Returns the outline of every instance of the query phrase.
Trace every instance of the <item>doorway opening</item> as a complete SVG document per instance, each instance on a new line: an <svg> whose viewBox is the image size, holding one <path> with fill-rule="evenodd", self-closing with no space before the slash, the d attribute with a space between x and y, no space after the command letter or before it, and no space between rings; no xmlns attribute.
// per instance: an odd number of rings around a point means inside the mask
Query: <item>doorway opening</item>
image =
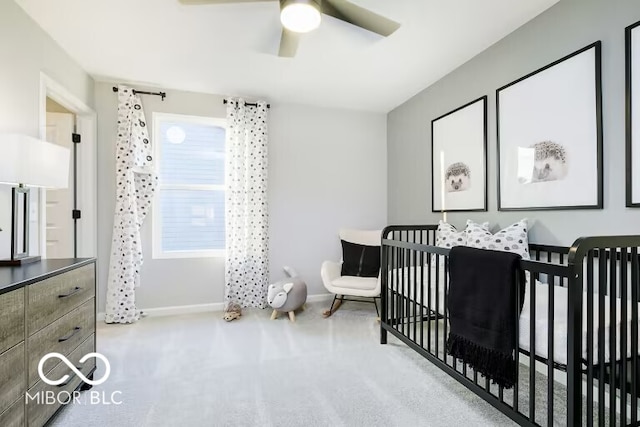
<svg viewBox="0 0 640 427"><path fill-rule="evenodd" d="M42 258L84 258L97 256L97 160L96 153L97 131L95 111L66 88L42 72L40 78L40 138L69 148L71 155L70 160L69 185L67 189L53 190L40 189L37 193L37 214L30 216L38 221L33 229L39 229L36 246Z"/></svg>
<svg viewBox="0 0 640 427"><path fill-rule="evenodd" d="M46 101L46 141L65 147L70 150L69 185L67 189L46 189L45 222L45 234L46 254L47 258L74 258L77 253L77 229L72 213L76 208L77 196L76 177L74 172L76 163L73 135L76 131L76 118L75 114L47 96Z"/></svg>

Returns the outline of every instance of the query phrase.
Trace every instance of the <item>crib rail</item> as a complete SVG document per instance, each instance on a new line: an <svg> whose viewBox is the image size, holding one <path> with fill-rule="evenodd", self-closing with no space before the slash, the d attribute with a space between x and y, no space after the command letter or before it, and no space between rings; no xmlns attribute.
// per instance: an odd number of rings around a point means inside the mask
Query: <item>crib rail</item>
<svg viewBox="0 0 640 427"><path fill-rule="evenodd" d="M381 260L382 303L381 320L381 343L385 344L389 333L422 355L478 395L521 425L550 425L557 423L571 425L638 425L638 311L639 257L640 236L630 236L626 239L610 238L594 238L580 239L570 248L544 245L530 245L531 260L520 260L520 267L528 279L528 294L522 316L519 311L514 314L516 340L520 345L520 351L515 353L516 362L526 367L518 370L516 384L513 389L505 390L446 353L446 340L448 333L449 250L435 246L435 225L418 226L391 226L383 230ZM606 325L616 324L629 315L630 322L621 322L619 332L614 325L608 334ZM536 397L536 390L544 390L546 398ZM556 335L561 328L566 328L566 337ZM527 325L519 325L528 310ZM547 319L540 326L537 322L539 315ZM611 350L607 353L602 343L607 341ZM583 315L586 323L586 335L583 326ZM542 302L546 310L540 311ZM608 311L597 309L606 306Z"/></svg>

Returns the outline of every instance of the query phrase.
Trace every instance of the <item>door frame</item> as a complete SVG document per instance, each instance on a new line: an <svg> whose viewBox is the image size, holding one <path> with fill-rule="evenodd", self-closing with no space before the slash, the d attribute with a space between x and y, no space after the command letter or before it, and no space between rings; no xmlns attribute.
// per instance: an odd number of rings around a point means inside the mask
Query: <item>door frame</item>
<svg viewBox="0 0 640 427"><path fill-rule="evenodd" d="M82 141L77 151L77 205L83 215L77 224L78 235L77 244L77 251L78 257L97 257L97 117L96 112L63 86L41 71L40 80L39 133L42 140L46 140L46 99L50 98L74 114L76 119L76 133L82 134ZM46 259L46 190L39 189L39 229L40 255Z"/></svg>

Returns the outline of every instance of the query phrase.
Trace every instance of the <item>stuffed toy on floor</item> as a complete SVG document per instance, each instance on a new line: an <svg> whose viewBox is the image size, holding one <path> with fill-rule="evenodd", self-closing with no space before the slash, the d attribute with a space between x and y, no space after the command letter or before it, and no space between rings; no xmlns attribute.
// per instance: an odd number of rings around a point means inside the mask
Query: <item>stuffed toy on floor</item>
<svg viewBox="0 0 640 427"><path fill-rule="evenodd" d="M274 309L271 318L272 320L277 318L279 312L284 312L288 313L290 321L295 322L295 310L303 308L307 297L307 288L306 284L297 274L292 268L284 266L284 269L289 278L282 280L270 285L268 289L268 303Z"/></svg>
<svg viewBox="0 0 640 427"><path fill-rule="evenodd" d="M236 303L231 303L226 306L223 317L223 319L228 322L240 318L242 315L242 309L240 305Z"/></svg>

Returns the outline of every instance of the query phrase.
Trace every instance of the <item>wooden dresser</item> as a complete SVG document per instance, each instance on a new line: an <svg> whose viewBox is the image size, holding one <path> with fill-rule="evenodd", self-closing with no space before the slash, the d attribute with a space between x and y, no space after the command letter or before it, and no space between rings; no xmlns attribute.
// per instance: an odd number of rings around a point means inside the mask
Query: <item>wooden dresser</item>
<svg viewBox="0 0 640 427"><path fill-rule="evenodd" d="M70 379L57 386L51 386L41 380L37 370L40 359L48 353L55 352L62 354L88 378L92 378L96 366L95 358L91 358L81 365L79 361L84 355L95 351L95 302L96 276L94 259L50 259L19 267L0 267L0 427L43 426L63 405L65 399L58 399L84 386L84 382L64 363L58 358L49 358L43 366L43 371L49 380L57 380L68 374ZM43 398L47 395L56 397L54 403Z"/></svg>

